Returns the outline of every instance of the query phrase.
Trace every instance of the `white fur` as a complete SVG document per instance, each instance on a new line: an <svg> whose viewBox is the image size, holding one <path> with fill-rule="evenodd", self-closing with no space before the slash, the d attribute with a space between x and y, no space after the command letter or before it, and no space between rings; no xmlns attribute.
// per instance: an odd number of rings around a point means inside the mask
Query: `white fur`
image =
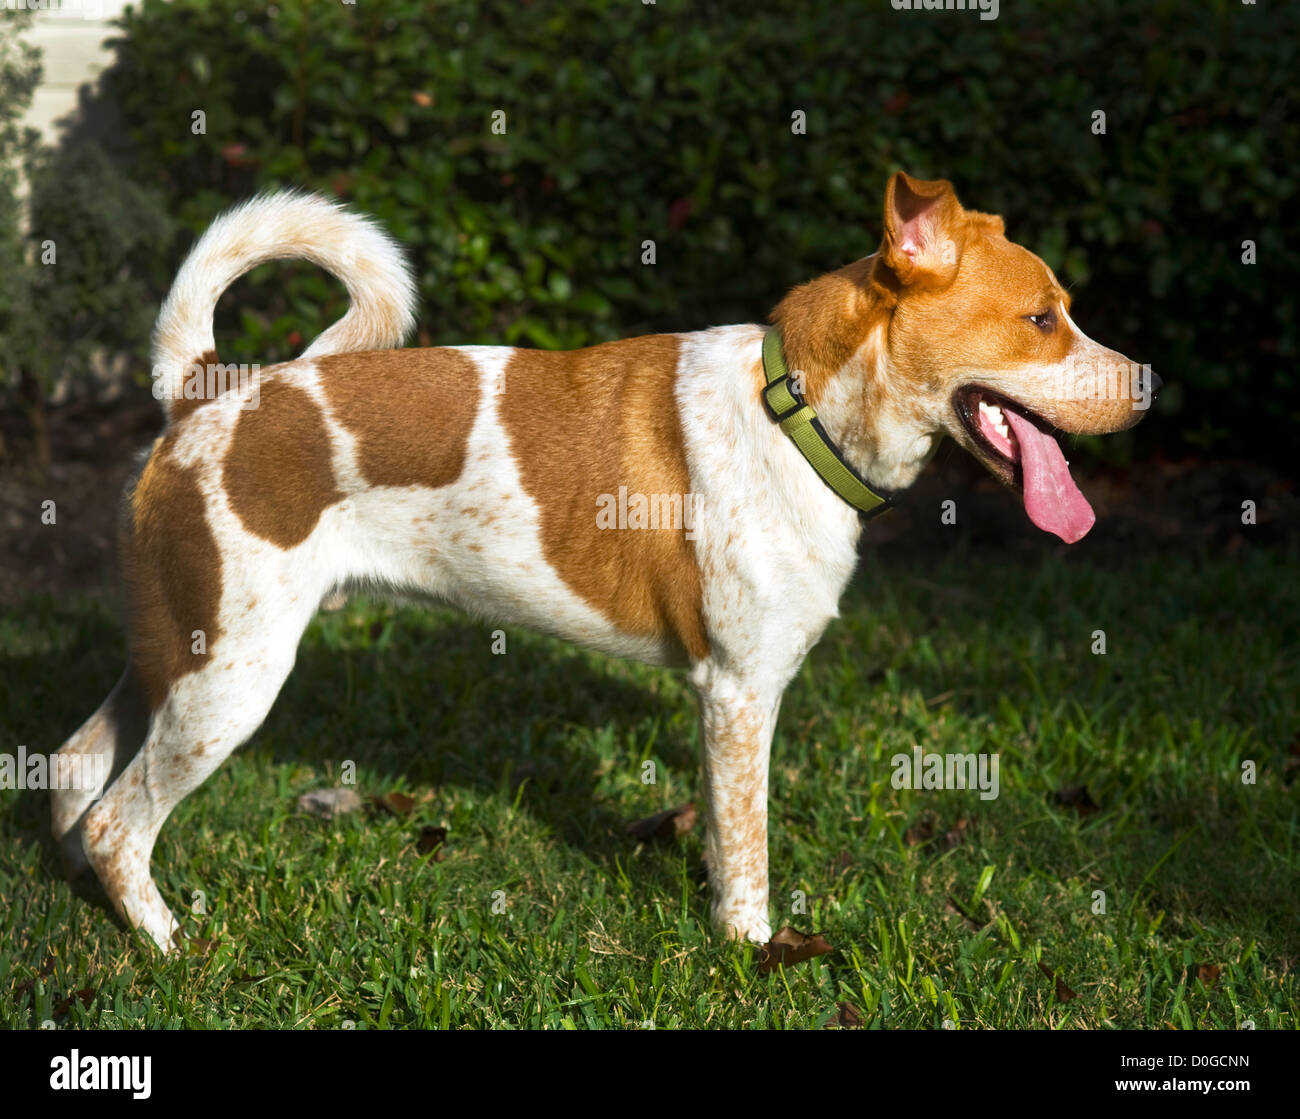
<svg viewBox="0 0 1300 1119"><path fill-rule="evenodd" d="M700 510L696 543L711 649L708 657L692 665L690 677L698 695L709 819L706 840L714 922L735 935L763 943L770 937L768 906L767 798L771 740L783 691L838 609L839 599L854 570L861 525L857 513L830 490L758 403L755 378L765 332L761 327L746 324L684 336L676 390L691 480ZM732 739L740 727L747 747L738 752Z"/></svg>
<svg viewBox="0 0 1300 1119"><path fill-rule="evenodd" d="M376 224L320 196L287 191L261 195L218 216L187 256L162 307L155 327L152 353L153 375L160 383L156 391L169 418L172 401L181 397L186 369L203 354L214 349L213 314L220 296L235 280L259 264L276 259L298 258L312 261L343 281L351 301L347 314L320 335L302 356L313 356L398 347L413 328L417 291L400 246Z"/></svg>

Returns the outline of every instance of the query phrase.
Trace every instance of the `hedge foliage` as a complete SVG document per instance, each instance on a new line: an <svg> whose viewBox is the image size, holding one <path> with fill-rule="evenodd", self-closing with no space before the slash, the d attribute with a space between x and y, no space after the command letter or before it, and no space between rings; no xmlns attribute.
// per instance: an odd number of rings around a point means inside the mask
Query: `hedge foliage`
<svg viewBox="0 0 1300 1119"><path fill-rule="evenodd" d="M0 95L0 391L13 379L8 371L16 364L19 347L27 344L19 337L32 305L30 297L31 270L26 261L29 247L25 242L22 219L21 176L35 152L37 136L22 122L43 73L38 52L22 36L31 26L31 12L17 10L0 16Z"/></svg>
<svg viewBox="0 0 1300 1119"><path fill-rule="evenodd" d="M644 331L763 319L788 286L873 251L879 237L882 187L893 169L952 180L966 205L1004 214L1010 236L1040 252L1073 290L1077 319L1088 332L1154 368L1171 384L1156 419L1137 430L1144 441L1261 454L1300 419L1296 398L1297 134L1300 124L1292 94L1300 20L1296 5L1234 0L1088 0L1070 4L1005 0L993 22L970 12L896 11L888 0L815 0L767 5L724 0L473 0L255 4L249 0L146 0L126 17L104 93L119 106L130 142L126 173L158 197L185 233L156 249L172 268L194 235L225 205L261 187L299 184L331 192L378 216L408 247L419 270L423 340L569 347ZM306 267L262 269L223 306L218 337L227 361L288 358L344 308L342 288ZM656 242L657 263L641 264L644 240ZM1257 263L1242 264L1244 240L1256 242ZM206 113L206 134L192 133L193 111ZM795 111L806 113L806 135L791 129ZM1106 112L1105 135L1093 131L1095 110ZM505 112L505 134L492 131L494 112Z"/></svg>

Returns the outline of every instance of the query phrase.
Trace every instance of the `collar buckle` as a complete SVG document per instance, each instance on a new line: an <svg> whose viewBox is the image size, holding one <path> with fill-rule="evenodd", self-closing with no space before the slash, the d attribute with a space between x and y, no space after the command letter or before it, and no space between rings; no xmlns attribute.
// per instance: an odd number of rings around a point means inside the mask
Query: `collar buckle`
<svg viewBox="0 0 1300 1119"><path fill-rule="evenodd" d="M824 482L843 500L854 508L865 520L887 511L894 505L891 496L874 490L843 457L818 420L815 410L792 387L781 346L779 328L773 326L767 332L762 345L763 366L766 383L761 393L765 411L790 439Z"/></svg>
<svg viewBox="0 0 1300 1119"><path fill-rule="evenodd" d="M809 406L794 390L788 373L782 372L779 376L769 382L762 391L763 402L766 410L772 420L784 426L784 421L796 415L800 410Z"/></svg>

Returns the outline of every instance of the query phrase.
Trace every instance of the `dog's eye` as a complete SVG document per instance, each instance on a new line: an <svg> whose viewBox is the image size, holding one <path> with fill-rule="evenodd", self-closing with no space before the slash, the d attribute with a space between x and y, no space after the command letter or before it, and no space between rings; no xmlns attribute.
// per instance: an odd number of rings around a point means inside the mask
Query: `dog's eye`
<svg viewBox="0 0 1300 1119"><path fill-rule="evenodd" d="M1056 327L1056 315L1054 309L1049 309L1041 313L1025 316L1031 323L1045 333L1050 333Z"/></svg>

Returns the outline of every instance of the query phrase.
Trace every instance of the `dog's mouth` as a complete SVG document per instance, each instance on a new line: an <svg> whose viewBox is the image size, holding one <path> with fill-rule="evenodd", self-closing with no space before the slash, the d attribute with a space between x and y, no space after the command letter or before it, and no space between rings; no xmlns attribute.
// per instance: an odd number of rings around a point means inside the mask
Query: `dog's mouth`
<svg viewBox="0 0 1300 1119"><path fill-rule="evenodd" d="M980 386L963 386L954 393L953 407L980 455L993 473L1022 494L1027 515L1035 525L1071 544L1082 538L1095 523L1095 514L1071 476L1068 465L1049 423L1019 403Z"/></svg>

